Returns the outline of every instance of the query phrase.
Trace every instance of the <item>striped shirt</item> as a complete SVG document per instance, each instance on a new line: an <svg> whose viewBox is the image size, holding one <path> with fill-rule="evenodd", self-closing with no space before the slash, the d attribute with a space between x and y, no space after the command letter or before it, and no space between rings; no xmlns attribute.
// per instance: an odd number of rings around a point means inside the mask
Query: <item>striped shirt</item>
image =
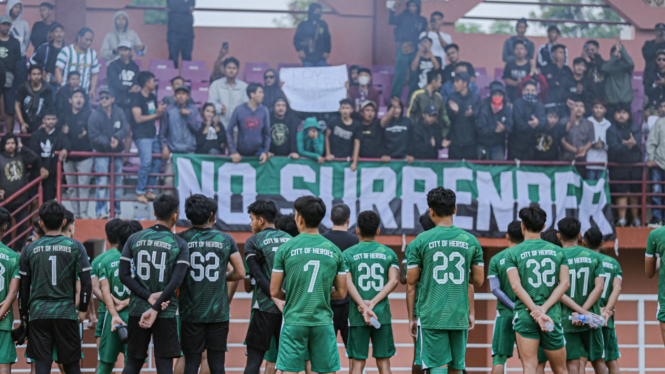
<svg viewBox="0 0 665 374"><path fill-rule="evenodd" d="M89 48L85 53L77 53L73 44L63 48L60 52L57 58L56 67L62 69L63 73L62 82L63 87L67 83L69 72L78 71L81 75L81 81L80 86L89 92L91 84L91 76L99 73L100 69L97 53L93 49Z"/></svg>

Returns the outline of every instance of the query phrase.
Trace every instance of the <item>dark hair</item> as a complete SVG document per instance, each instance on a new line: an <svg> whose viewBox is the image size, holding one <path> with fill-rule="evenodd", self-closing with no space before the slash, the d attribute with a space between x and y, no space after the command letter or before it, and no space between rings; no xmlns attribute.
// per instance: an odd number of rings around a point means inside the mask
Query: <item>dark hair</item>
<svg viewBox="0 0 665 374"><path fill-rule="evenodd" d="M8 230L11 226L11 222L12 220L11 215L7 209L3 207L0 207L0 227L7 225Z"/></svg>
<svg viewBox="0 0 665 374"><path fill-rule="evenodd" d="M179 200L177 196L173 195L168 195L162 194L156 198L153 202L153 208L155 215L158 220L169 220L173 214L177 212L179 208Z"/></svg>
<svg viewBox="0 0 665 374"><path fill-rule="evenodd" d="M142 231L143 229L143 227L139 221L135 220L130 220L132 221L127 221L126 223L136 229L138 230L136 231Z"/></svg>
<svg viewBox="0 0 665 374"><path fill-rule="evenodd" d="M179 79L183 81L184 83L185 79L181 76L177 76L173 78L170 81L170 82L172 85L174 81Z"/></svg>
<svg viewBox="0 0 665 374"><path fill-rule="evenodd" d="M607 108L607 104L604 100L600 98L597 98L593 100L591 108L592 108L596 105L601 105Z"/></svg>
<svg viewBox="0 0 665 374"><path fill-rule="evenodd" d="M558 246L561 247L562 245L557 235L558 231L553 228L548 229L548 230L541 232L541 239L548 242Z"/></svg>
<svg viewBox="0 0 665 374"><path fill-rule="evenodd" d="M587 41L586 40L585 45L593 45L598 48L599 48L599 43L595 40L592 39Z"/></svg>
<svg viewBox="0 0 665 374"><path fill-rule="evenodd" d="M575 95L571 95L569 99L574 103L578 103L580 102L584 103L584 100L582 96L577 94Z"/></svg>
<svg viewBox="0 0 665 374"><path fill-rule="evenodd" d="M86 35L88 32L94 35L94 31L91 29L87 27L82 27L78 32L75 39L75 42L78 42L79 38L80 38Z"/></svg>
<svg viewBox="0 0 665 374"><path fill-rule="evenodd" d="M230 63L234 63L239 69L240 65L239 60L234 57L230 57L225 59L224 59L222 63L222 66L225 67Z"/></svg>
<svg viewBox="0 0 665 374"><path fill-rule="evenodd" d="M444 18L444 14L443 13L439 11L436 11L431 14L430 18L436 16L441 16L439 17Z"/></svg>
<svg viewBox="0 0 665 374"><path fill-rule="evenodd" d="M275 227L279 230L283 231L294 237L298 235L299 231L295 222L294 214L289 214L285 215L281 215L275 219Z"/></svg>
<svg viewBox="0 0 665 374"><path fill-rule="evenodd" d="M41 65L37 64L31 64L28 69L28 75L30 75L31 74L33 70L40 70L38 71L43 72L43 69Z"/></svg>
<svg viewBox="0 0 665 374"><path fill-rule="evenodd" d="M155 78L155 76L152 72L148 71L140 71L137 77L137 81L138 85L142 88L145 87L146 83L151 80Z"/></svg>
<svg viewBox="0 0 665 374"><path fill-rule="evenodd" d="M41 237L45 236L45 232L44 231L39 224L41 220L41 219L38 218L34 220L33 225L33 232L40 236Z"/></svg>
<svg viewBox="0 0 665 374"><path fill-rule="evenodd" d="M379 227L381 222L379 215L373 211L363 211L358 215L357 220L357 226L359 230L361 237L368 238L372 238L376 236Z"/></svg>
<svg viewBox="0 0 665 374"><path fill-rule="evenodd" d="M257 83L252 83L247 86L246 91L247 96L250 97L252 93L256 93L258 89L263 87L261 84Z"/></svg>
<svg viewBox="0 0 665 374"><path fill-rule="evenodd" d="M43 221L44 225L47 230L56 230L60 229L65 218L65 212L68 212L63 205L54 200L51 200L44 203L39 209L39 218Z"/></svg>
<svg viewBox="0 0 665 374"><path fill-rule="evenodd" d="M524 238L521 227L521 222L517 220L513 220L508 226L508 230L507 232L509 237L509 241L512 243L518 244L524 241Z"/></svg>
<svg viewBox="0 0 665 374"><path fill-rule="evenodd" d="M294 207L298 214L303 217L307 228L317 228L325 216L326 211L326 207L322 199L312 196L303 196L294 201Z"/></svg>
<svg viewBox="0 0 665 374"><path fill-rule="evenodd" d="M554 53L556 50L563 49L565 52L566 48L565 46L561 44L558 44L554 46L551 49L551 53Z"/></svg>
<svg viewBox="0 0 665 374"><path fill-rule="evenodd" d="M391 99L396 97L399 101L399 106L401 109L402 116L404 116L404 107L402 101L401 103L401 98L400 98L397 96L393 96ZM393 107L392 102L391 102L388 107L387 109L388 111Z"/></svg>
<svg viewBox="0 0 665 374"><path fill-rule="evenodd" d="M247 207L247 212L252 214L257 217L263 218L267 223L274 223L277 216L278 212L277 208L274 202L269 200L256 200Z"/></svg>
<svg viewBox="0 0 665 374"><path fill-rule="evenodd" d="M353 71L354 70L358 71L360 68L360 66L358 65L351 65L349 68L349 72Z"/></svg>
<svg viewBox="0 0 665 374"><path fill-rule="evenodd" d="M536 204L532 204L528 207L522 208L519 212L519 217L527 230L536 233L541 232L546 221L547 217L547 213Z"/></svg>
<svg viewBox="0 0 665 374"><path fill-rule="evenodd" d="M458 45L454 43L449 43L451 44L446 45L446 47L444 47L444 51L447 52L448 52L449 49L453 48L459 51L459 47Z"/></svg>
<svg viewBox="0 0 665 374"><path fill-rule="evenodd" d="M365 67L358 69L358 75L362 73L366 73L370 75L371 77L372 75L372 73L370 69L368 68L363 68Z"/></svg>
<svg viewBox="0 0 665 374"><path fill-rule="evenodd" d="M419 218L419 222L424 231L428 231L435 227L436 226L432 220L429 211L424 212Z"/></svg>
<svg viewBox="0 0 665 374"><path fill-rule="evenodd" d="M43 113L44 118L48 116L57 116L57 114L54 106L51 105L51 106L46 107L46 108Z"/></svg>
<svg viewBox="0 0 665 374"><path fill-rule="evenodd" d="M432 70L427 73L427 82L428 84L436 80L437 78L437 77L441 76L441 71L437 69L438 70Z"/></svg>
<svg viewBox="0 0 665 374"><path fill-rule="evenodd" d="M437 217L444 217L453 215L455 211L456 203L456 195L452 190L441 187L437 187L428 192L427 197L427 203L430 209L432 209Z"/></svg>
<svg viewBox="0 0 665 374"><path fill-rule="evenodd" d="M513 49L519 45L521 45L525 47L526 48L527 48L526 43L524 41L520 40L514 40L513 45Z"/></svg>
<svg viewBox="0 0 665 374"><path fill-rule="evenodd" d="M217 215L218 209L218 203L216 199L214 198L209 198L209 199L211 206L211 211L214 217L218 216Z"/></svg>
<svg viewBox="0 0 665 374"><path fill-rule="evenodd" d="M354 106L353 102L349 99L345 98L345 99L340 100L339 104L341 108L342 105L350 105L351 107L355 107Z"/></svg>
<svg viewBox="0 0 665 374"><path fill-rule="evenodd" d="M528 79L530 80L525 81L522 86L523 90L526 86L530 85L532 85L537 89L538 87L537 82L532 79Z"/></svg>
<svg viewBox="0 0 665 374"><path fill-rule="evenodd" d="M201 110L201 114L203 114L206 108L209 107L213 107L213 109L215 108L214 104L213 104L209 102L207 103L206 103L202 106Z"/></svg>
<svg viewBox="0 0 665 374"><path fill-rule="evenodd" d="M558 222L557 226L562 239L566 241L576 240L579 236L581 228L581 224L579 220L573 217L565 217Z"/></svg>
<svg viewBox="0 0 665 374"><path fill-rule="evenodd" d="M71 72L67 72L68 80L73 76L78 76L80 79L81 75L79 71L69 71Z"/></svg>
<svg viewBox="0 0 665 374"><path fill-rule="evenodd" d="M195 194L188 197L185 202L185 211L187 219L194 225L202 225L207 223L212 213L209 198L201 194Z"/></svg>
<svg viewBox="0 0 665 374"><path fill-rule="evenodd" d="M559 113L557 109L558 108L547 108L546 113L547 116L551 115L555 115L558 119L560 117Z"/></svg>
<svg viewBox="0 0 665 374"><path fill-rule="evenodd" d="M559 26L554 25L550 25L547 29L547 31L548 33L553 30L555 30L560 36L561 32L559 28L557 27Z"/></svg>
<svg viewBox="0 0 665 374"><path fill-rule="evenodd" d="M598 249L602 244L603 236L600 230L596 227L592 227L584 233L584 239L587 245L591 249Z"/></svg>
<svg viewBox="0 0 665 374"><path fill-rule="evenodd" d="M331 210L331 220L334 225L344 225L350 217L351 212L349 206L343 203L341 203L333 206Z"/></svg>
<svg viewBox="0 0 665 374"><path fill-rule="evenodd" d="M18 150L18 137L13 133L7 133L0 141L0 153L5 151L5 147L8 140L13 139L16 144L16 150Z"/></svg>
<svg viewBox="0 0 665 374"><path fill-rule="evenodd" d="M63 231L67 229L73 224L74 224L76 219L72 211L66 210L64 216L64 220L65 218L66 222L62 229L63 229Z"/></svg>
<svg viewBox="0 0 665 374"><path fill-rule="evenodd" d="M60 28L64 31L65 31L65 28L61 23L57 22L53 22L49 30L51 32L55 31L55 29Z"/></svg>
<svg viewBox="0 0 665 374"><path fill-rule="evenodd" d="M584 64L586 67L586 60L582 57L578 57L573 60L573 66L580 64Z"/></svg>
<svg viewBox="0 0 665 374"><path fill-rule="evenodd" d="M122 219L114 218L106 223L105 227L105 231L107 239L111 244L119 244L119 239L118 235L120 229L125 223Z"/></svg>
<svg viewBox="0 0 665 374"><path fill-rule="evenodd" d="M124 247L129 238L134 234L142 230L142 226L138 225L133 224L138 221L130 221L125 223L118 229L118 243L120 248Z"/></svg>

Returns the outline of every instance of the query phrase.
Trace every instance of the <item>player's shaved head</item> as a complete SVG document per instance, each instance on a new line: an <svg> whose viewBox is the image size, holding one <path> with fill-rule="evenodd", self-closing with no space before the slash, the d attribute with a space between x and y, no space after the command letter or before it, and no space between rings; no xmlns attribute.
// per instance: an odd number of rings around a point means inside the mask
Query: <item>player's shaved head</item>
<svg viewBox="0 0 665 374"><path fill-rule="evenodd" d="M275 227L279 230L283 231L294 237L300 234L297 226L295 220L294 214L288 214L286 215L281 215L275 219Z"/></svg>
<svg viewBox="0 0 665 374"><path fill-rule="evenodd" d="M562 241L568 242L569 241L576 240L579 238L581 227L580 221L573 217L566 217L559 221L558 226L559 233L561 236Z"/></svg>
<svg viewBox="0 0 665 374"><path fill-rule="evenodd" d="M584 233L584 242L589 249L598 250L602 244L603 240L603 236L600 230L596 227L592 227Z"/></svg>
<svg viewBox="0 0 665 374"><path fill-rule="evenodd" d="M41 220L46 230L58 230L62 228L62 224L65 217L65 212L67 211L64 206L56 201L52 200L48 201L41 206L38 213Z"/></svg>
<svg viewBox="0 0 665 374"><path fill-rule="evenodd" d="M524 238L521 227L521 222L516 220L514 220L508 225L508 229L507 233L508 233L509 240L511 243L518 244L524 241Z"/></svg>
<svg viewBox="0 0 665 374"><path fill-rule="evenodd" d="M294 203L294 207L299 216L303 218L306 228L317 228L325 216L326 211L326 207L322 199L312 196L304 196L297 199Z"/></svg>
<svg viewBox="0 0 665 374"><path fill-rule="evenodd" d="M452 190L441 187L437 187L428 192L427 197L427 202L428 206L434 213L438 217L444 217L451 216L455 213L456 203L456 195Z"/></svg>
<svg viewBox="0 0 665 374"><path fill-rule="evenodd" d="M194 225L202 225L206 224L209 220L212 213L212 208L211 203L209 198L201 194L194 194L186 199L185 204L185 211L187 219Z"/></svg>
<svg viewBox="0 0 665 374"><path fill-rule="evenodd" d="M562 246L562 244L558 236L559 232L555 229L553 228L549 228L551 229L546 230L541 233L541 239L548 242L556 245L560 247Z"/></svg>
<svg viewBox="0 0 665 374"><path fill-rule="evenodd" d="M177 196L169 195L162 194L156 198L153 202L153 208L155 216L158 220L165 221L169 221L174 214L178 212L179 206L179 200Z"/></svg>
<svg viewBox="0 0 665 374"><path fill-rule="evenodd" d="M381 221L379 215L373 211L362 211L359 215L357 219L357 227L359 232L359 236L366 238L374 238L377 234Z"/></svg>
<svg viewBox="0 0 665 374"><path fill-rule="evenodd" d="M342 204L337 204L332 207L331 212L331 219L334 225L339 226L345 225L348 220L349 220L350 216L350 209L348 205L341 203Z"/></svg>
<svg viewBox="0 0 665 374"><path fill-rule="evenodd" d="M270 224L274 223L278 213L276 205L272 201L259 199L249 205L247 210L249 214L253 214L256 218L263 218L266 222Z"/></svg>
<svg viewBox="0 0 665 374"><path fill-rule="evenodd" d="M107 239L111 244L118 244L118 233L121 226L125 224L123 220L115 218L106 223L105 227L105 231Z"/></svg>
<svg viewBox="0 0 665 374"><path fill-rule="evenodd" d="M529 232L536 233L540 233L544 227L547 217L547 213L536 204L531 204L531 205L520 210L519 214L519 218L521 219L524 226Z"/></svg>
<svg viewBox="0 0 665 374"><path fill-rule="evenodd" d="M419 217L419 222L424 231L428 231L436 226L434 222L432 220L429 212L428 211L424 213Z"/></svg>

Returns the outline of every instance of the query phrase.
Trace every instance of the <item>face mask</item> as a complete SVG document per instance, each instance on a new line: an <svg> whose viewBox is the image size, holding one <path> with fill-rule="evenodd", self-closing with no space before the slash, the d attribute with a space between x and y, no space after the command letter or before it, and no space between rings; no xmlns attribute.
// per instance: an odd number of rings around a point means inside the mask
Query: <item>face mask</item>
<svg viewBox="0 0 665 374"><path fill-rule="evenodd" d="M532 93L527 93L522 96L527 102L534 103L538 100L537 95Z"/></svg>
<svg viewBox="0 0 665 374"><path fill-rule="evenodd" d="M370 78L365 76L362 76L358 78L358 83L361 85L368 85L370 81Z"/></svg>
<svg viewBox="0 0 665 374"><path fill-rule="evenodd" d="M503 97L492 97L491 100L491 106L493 113L496 113L502 110L503 108Z"/></svg>

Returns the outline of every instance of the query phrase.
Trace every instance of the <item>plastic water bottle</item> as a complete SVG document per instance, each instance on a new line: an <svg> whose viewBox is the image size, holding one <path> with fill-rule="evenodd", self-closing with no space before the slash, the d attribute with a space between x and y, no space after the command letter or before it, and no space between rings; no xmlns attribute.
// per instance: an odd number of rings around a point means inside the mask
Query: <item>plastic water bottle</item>
<svg viewBox="0 0 665 374"><path fill-rule="evenodd" d="M381 327L381 323L376 319L377 318L371 317L369 321L372 326L376 329L379 329Z"/></svg>
<svg viewBox="0 0 665 374"><path fill-rule="evenodd" d="M573 322L580 322L583 324L588 323L588 318L586 315L582 315L576 314L578 315L573 315L569 316L569 320Z"/></svg>
<svg viewBox="0 0 665 374"><path fill-rule="evenodd" d="M545 328L548 332L552 332L554 329L554 324L552 322L548 321L547 323L546 321Z"/></svg>

